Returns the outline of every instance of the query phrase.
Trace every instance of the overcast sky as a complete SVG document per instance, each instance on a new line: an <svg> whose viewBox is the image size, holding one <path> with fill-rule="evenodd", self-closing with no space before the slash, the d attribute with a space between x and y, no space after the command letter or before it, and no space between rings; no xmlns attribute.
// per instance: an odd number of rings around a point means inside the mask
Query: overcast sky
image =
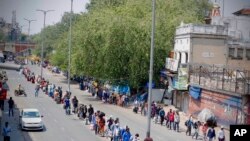
<svg viewBox="0 0 250 141"><path fill-rule="evenodd" d="M64 12L69 12L70 8L71 0L0 0L0 17L3 17L7 22L11 22L12 16L12 11L16 9L16 17L17 21L20 25L24 25L23 30L21 30L25 33L28 33L28 22L24 20L24 18L37 20L36 21L31 23L31 27L30 32L32 34L40 32L42 27L43 27L43 16L42 12L37 12L36 9L51 10L56 10L48 13L46 17L46 25L50 25L59 22ZM73 12L78 13L86 11L85 8L85 4L90 1L88 0L73 0Z"/></svg>
<svg viewBox="0 0 250 141"><path fill-rule="evenodd" d="M43 27L43 15L41 12L37 12L36 9L38 9L51 10L51 9L55 10L54 12L50 12L47 14L46 21L46 25L50 25L59 22L64 12L69 12L70 10L70 6L71 0L0 0L0 17L3 17L7 22L11 22L12 12L13 10L17 10L16 11L17 22L21 25L25 25L24 29L23 27L23 32L26 33L28 32L28 22L22 19L24 19L24 18L37 20L35 22L31 23L31 29L30 33L32 34L40 32L42 27ZM221 6L223 1L224 1L225 9L225 16L229 16L230 15L234 12L243 8L250 7L250 0L215 0L213 1L217 1ZM89 0L74 0L73 7L73 11L76 13L83 12L87 11L85 9L85 4L89 2ZM223 12L223 8L221 8L221 12Z"/></svg>

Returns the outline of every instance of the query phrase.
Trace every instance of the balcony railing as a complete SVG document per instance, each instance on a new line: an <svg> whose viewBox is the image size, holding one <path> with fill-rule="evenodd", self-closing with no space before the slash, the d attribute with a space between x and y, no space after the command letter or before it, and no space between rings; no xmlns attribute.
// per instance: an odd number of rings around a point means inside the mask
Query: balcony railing
<svg viewBox="0 0 250 141"><path fill-rule="evenodd" d="M178 35L190 33L205 34L222 35L227 35L227 31L226 31L224 26L218 25L205 25L191 24L187 24L179 27L177 27L176 31L176 35Z"/></svg>
<svg viewBox="0 0 250 141"><path fill-rule="evenodd" d="M197 85L198 85L202 87L214 90L223 91L227 92L231 94L236 95L240 94L241 95L245 95L250 94L250 71L246 70L241 70L233 68L228 68L220 66L215 66L196 64L189 64L189 74L190 84Z"/></svg>

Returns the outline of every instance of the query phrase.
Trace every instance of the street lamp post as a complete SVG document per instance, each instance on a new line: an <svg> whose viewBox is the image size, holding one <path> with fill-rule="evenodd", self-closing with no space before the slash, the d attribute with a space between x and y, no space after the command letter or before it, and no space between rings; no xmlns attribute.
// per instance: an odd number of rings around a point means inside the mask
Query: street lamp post
<svg viewBox="0 0 250 141"><path fill-rule="evenodd" d="M44 41L45 37L43 32L42 42L41 55L41 65L40 63L41 67L41 78L43 78L43 67L44 53ZM46 17L47 12L55 11L53 10L43 10L39 9L35 11L39 11L43 13L44 14L44 18L43 29L45 29L45 25Z"/></svg>
<svg viewBox="0 0 250 141"><path fill-rule="evenodd" d="M70 71L71 65L71 49L72 35L72 21L73 7L73 0L71 0L71 7L70 16L70 20L69 35L69 39L68 54L68 76L67 74L68 78L68 91L71 92L70 89L70 84L71 70Z"/></svg>
<svg viewBox="0 0 250 141"><path fill-rule="evenodd" d="M150 57L150 64L149 77L149 81L148 94L149 92L148 99L148 105L147 122L147 128L146 139L150 141L151 139L151 141L154 139L150 138L150 134L151 118L151 111L152 95L152 87L153 71L153 66L154 50L154 41L155 25L155 4L156 4L155 0L152 0L152 23L151 40Z"/></svg>
<svg viewBox="0 0 250 141"><path fill-rule="evenodd" d="M28 37L30 37L30 26L31 22L32 22L37 20L32 20L24 18L24 20L28 21L29 25L28 30Z"/></svg>
<svg viewBox="0 0 250 141"><path fill-rule="evenodd" d="M22 28L26 25L22 25L21 27L20 25L20 35L19 40L21 43L22 37Z"/></svg>

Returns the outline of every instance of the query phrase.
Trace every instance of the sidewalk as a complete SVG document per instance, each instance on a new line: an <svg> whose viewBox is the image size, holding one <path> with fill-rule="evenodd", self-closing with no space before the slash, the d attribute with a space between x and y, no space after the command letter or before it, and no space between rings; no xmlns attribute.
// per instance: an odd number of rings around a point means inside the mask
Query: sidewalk
<svg viewBox="0 0 250 141"><path fill-rule="evenodd" d="M163 107L165 111L166 114L170 109L171 109L175 111L177 110L179 111L179 112L180 116L180 122L179 126L181 131L185 132L186 130L185 121L188 120L189 117L190 116L182 111L180 111L176 107L172 105L168 105L170 106L165 106ZM229 135L229 130L225 129L224 128L226 141L230 140L229 139L230 133ZM220 129L220 126L216 126L218 127L215 127L216 135L216 140L218 140L217 138L217 134ZM54 74L52 75L64 77L63 75L59 74ZM131 111L132 113L132 108L130 107L128 108L127 106L127 110ZM76 84L72 84L75 85L77 86L75 87L78 87L78 83ZM194 130L192 130L192 135L194 132ZM195 118L194 116L194 120L198 120ZM200 135L199 133L200 137L202 137L201 133ZM49 72L51 73L50 70ZM181 132L180 134L182 134Z"/></svg>
<svg viewBox="0 0 250 141"><path fill-rule="evenodd" d="M1 134L0 141L3 141L2 130L2 129L4 126L5 122L9 122L9 126L11 127L11 140L16 141L25 141L24 135L22 133L19 127L19 110L18 108L14 108L14 115L13 117L8 115L9 114L8 112L9 108L8 107L8 103L7 103L9 98L8 96L6 101L5 99L4 107L4 111L0 111L0 113L2 113L1 123L0 128L1 126Z"/></svg>
<svg viewBox="0 0 250 141"><path fill-rule="evenodd" d="M180 121L181 119L180 126L180 130L183 132L187 131L186 130L186 128L184 124L184 123L188 118L189 115L185 114L185 113L180 111L179 113L180 115ZM166 113L170 110L169 109L175 110L179 110L177 109L173 106L169 105L171 106L164 106L164 109ZM79 89L79 88L78 84L72 84L72 88L80 90ZM225 130L226 138L226 140L229 140L229 131ZM51 75L59 77L65 77L59 74L50 74ZM131 112L132 112L132 108L123 108L126 109ZM216 133L216 135L219 129L219 127L217 127L216 129L215 127ZM179 133L181 134L185 134L186 133ZM165 129L163 130L167 130L169 129ZM47 70L50 73L51 73L51 72ZM154 126L156 125L151 125ZM192 131L194 131L193 129ZM190 138L191 140L191 137ZM217 141L217 138L216 139Z"/></svg>
<svg viewBox="0 0 250 141"><path fill-rule="evenodd" d="M165 111L166 114L170 109L171 109L175 111L178 110L180 115L180 125L179 123L180 129L181 129L185 131L186 131L185 121L189 119L189 115L183 112L184 111L179 111L179 109L178 109L172 105L168 105L170 106L165 106L163 107ZM226 141L229 141L230 135L229 130L225 129L224 128ZM217 137L218 131L220 130L220 126L216 126L218 127L215 127L216 139ZM197 120L194 116L194 120L197 121ZM193 129L192 132L194 131Z"/></svg>

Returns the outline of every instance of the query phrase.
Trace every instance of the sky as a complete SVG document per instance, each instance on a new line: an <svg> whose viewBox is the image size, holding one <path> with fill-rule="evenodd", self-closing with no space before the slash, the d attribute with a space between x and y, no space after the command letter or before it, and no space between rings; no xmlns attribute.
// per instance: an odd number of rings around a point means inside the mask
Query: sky
<svg viewBox="0 0 250 141"><path fill-rule="evenodd" d="M59 22L64 12L69 12L70 10L70 6L71 0L0 0L0 17L3 17L6 21L10 23L11 21L12 15L12 11L16 9L16 13L17 21L22 27L24 25L23 30L22 28L23 33L28 33L28 22L24 20L24 18L31 19L36 21L31 23L30 32L30 34L34 34L40 32L43 26L43 15L41 12L37 12L36 9L51 10L56 10L48 13L46 17L46 25L51 25L56 23ZM223 1L224 1L225 10L224 8L225 17L226 16L230 16L234 12L243 8L250 7L250 0L212 0L216 1L222 5ZM73 9L74 13L86 12L85 5L85 4L89 2L89 0L73 0Z"/></svg>
<svg viewBox="0 0 250 141"><path fill-rule="evenodd" d="M35 20L37 21L31 22L30 30L30 34L34 34L40 32L43 26L44 16L45 15L41 12L36 11L37 9L48 10L56 10L52 12L48 12L46 16L46 26L48 25L52 25L60 21L62 16L64 12L70 12L71 0L0 0L0 17L3 17L6 22L11 23L12 19L12 11L16 9L16 21L20 24L18 25L25 26L22 28L22 32L27 34L28 32L28 22L23 19L25 18L31 20ZM73 12L76 13L84 12L86 11L85 6L89 1L90 0L73 0Z"/></svg>

